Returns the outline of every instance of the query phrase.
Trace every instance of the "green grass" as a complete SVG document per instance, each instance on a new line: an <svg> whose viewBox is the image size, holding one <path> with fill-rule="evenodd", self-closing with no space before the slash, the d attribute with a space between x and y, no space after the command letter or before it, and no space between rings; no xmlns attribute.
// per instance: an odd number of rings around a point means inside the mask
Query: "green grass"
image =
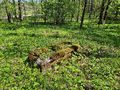
<svg viewBox="0 0 120 90"><path fill-rule="evenodd" d="M91 88L97 90L119 90L120 88L120 25L118 24L108 24L99 26L94 24L87 24L85 25L83 30L78 30L79 24L75 23L71 23L63 25L58 26L56 25L45 24L39 23L35 25L31 23L13 24L0 23L0 89L3 90L8 90L6 89L13 90L83 90L87 88ZM31 68L27 65L24 63L27 58L27 56L29 51L38 47L47 47L57 42L61 42L63 41L71 41L79 44L87 50L88 51L84 53L79 53L79 55L78 56L74 55L73 56L70 60L66 60L64 61L59 65L55 65L55 69L42 73L36 68ZM103 53L102 56L97 53L101 52L101 48L105 49L107 53ZM88 55L87 52L89 52L93 54Z"/></svg>

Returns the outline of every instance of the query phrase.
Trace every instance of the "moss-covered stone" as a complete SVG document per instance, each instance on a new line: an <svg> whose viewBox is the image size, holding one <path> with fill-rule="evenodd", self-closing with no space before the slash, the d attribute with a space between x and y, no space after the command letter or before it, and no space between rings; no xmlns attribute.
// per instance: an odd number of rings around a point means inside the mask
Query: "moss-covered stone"
<svg viewBox="0 0 120 90"><path fill-rule="evenodd" d="M57 51L63 49L70 47L72 44L72 42L68 42L70 41L66 42L61 42L50 46L50 47L53 51Z"/></svg>
<svg viewBox="0 0 120 90"><path fill-rule="evenodd" d="M31 62L32 61L37 62L38 66L39 64L42 69L45 68L43 69L50 67L56 63L61 61L62 60L69 59L72 55L73 52L76 52L81 49L80 45L78 44L72 44L72 42L60 42L62 43L58 43L56 44L51 46L51 52L50 52L49 51L48 48L38 48L34 50L29 53L28 58L30 61ZM43 55L44 52L46 56L48 53L50 53L50 55L50 56L46 58L46 59L41 62L43 63L40 63L40 64L36 61L41 60L41 56Z"/></svg>
<svg viewBox="0 0 120 90"><path fill-rule="evenodd" d="M45 53L49 50L46 48L38 48L36 49L35 49L29 52L28 57L29 60L32 61L36 61L40 56L41 55L44 53Z"/></svg>

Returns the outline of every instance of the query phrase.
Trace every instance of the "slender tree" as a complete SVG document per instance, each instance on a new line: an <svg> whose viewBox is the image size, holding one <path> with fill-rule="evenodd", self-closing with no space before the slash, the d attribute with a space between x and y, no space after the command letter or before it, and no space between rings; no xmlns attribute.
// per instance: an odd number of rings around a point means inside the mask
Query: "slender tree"
<svg viewBox="0 0 120 90"><path fill-rule="evenodd" d="M115 14L114 13L114 18L117 19L119 15L120 9L120 4L119 0L115 0L111 2L114 2L111 4L113 4L112 8L113 7Z"/></svg>
<svg viewBox="0 0 120 90"><path fill-rule="evenodd" d="M108 11L110 3L111 3L111 0L108 0L107 5L105 9L105 12L103 18L103 23L105 23L107 16Z"/></svg>
<svg viewBox="0 0 120 90"><path fill-rule="evenodd" d="M84 18L86 9L87 4L87 0L84 0L84 6L81 19L80 28L81 29L83 25Z"/></svg>
<svg viewBox="0 0 120 90"><path fill-rule="evenodd" d="M90 0L90 4L89 15L90 20L91 18L91 17L93 10L94 0Z"/></svg>
<svg viewBox="0 0 120 90"><path fill-rule="evenodd" d="M23 4L24 16L26 16L27 15L26 10L26 4L25 6L26 2L25 0L21 0L24 2Z"/></svg>
<svg viewBox="0 0 120 90"><path fill-rule="evenodd" d="M102 0L102 2L100 12L98 24L103 24L103 18L105 7L106 0Z"/></svg>
<svg viewBox="0 0 120 90"><path fill-rule="evenodd" d="M115 17L117 20L117 18L119 14L119 7L117 7L115 13Z"/></svg>
<svg viewBox="0 0 120 90"><path fill-rule="evenodd" d="M71 0L72 9L71 7L72 11L71 15L70 20L72 23L75 13L75 9L74 9L76 4L75 1L76 0Z"/></svg>
<svg viewBox="0 0 120 90"><path fill-rule="evenodd" d="M10 2L8 0L4 0L5 10L7 15L7 19L9 23L12 23L12 16L10 11L9 10L8 3Z"/></svg>
<svg viewBox="0 0 120 90"><path fill-rule="evenodd" d="M18 0L18 13L19 13L18 17L21 22L22 20L22 11L21 0Z"/></svg>
<svg viewBox="0 0 120 90"><path fill-rule="evenodd" d="M78 0L78 6L76 19L77 23L79 21L80 11L80 0Z"/></svg>
<svg viewBox="0 0 120 90"><path fill-rule="evenodd" d="M12 0L14 11L13 10L15 18L17 19L17 17L16 6L15 0Z"/></svg>

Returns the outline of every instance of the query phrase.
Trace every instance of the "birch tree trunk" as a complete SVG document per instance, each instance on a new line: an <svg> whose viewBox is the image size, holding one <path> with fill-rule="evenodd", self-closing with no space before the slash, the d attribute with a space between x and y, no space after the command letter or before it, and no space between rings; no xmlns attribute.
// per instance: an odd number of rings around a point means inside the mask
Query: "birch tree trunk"
<svg viewBox="0 0 120 90"><path fill-rule="evenodd" d="M14 11L14 16L16 20L17 18L16 7L16 5L15 0L12 0L14 9L13 13Z"/></svg>
<svg viewBox="0 0 120 90"><path fill-rule="evenodd" d="M110 3L111 3L111 0L108 0L107 5L105 11L103 18L103 21L104 25L107 17L107 15L108 11Z"/></svg>

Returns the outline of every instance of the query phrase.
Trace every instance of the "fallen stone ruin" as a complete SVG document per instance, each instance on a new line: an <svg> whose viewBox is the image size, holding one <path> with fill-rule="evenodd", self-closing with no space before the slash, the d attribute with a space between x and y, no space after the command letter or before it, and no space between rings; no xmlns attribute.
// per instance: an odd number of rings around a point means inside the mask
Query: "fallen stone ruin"
<svg viewBox="0 0 120 90"><path fill-rule="evenodd" d="M67 60L73 56L71 55L77 53L78 55L80 54L86 57L104 58L105 57L120 57L120 55L118 55L114 52L115 51L111 49L106 47L100 47L95 50L93 48L86 46L81 46L78 44L74 44L71 42L60 42L62 43L58 43L54 45L52 45L47 48L37 48L29 52L27 60L30 66L31 65L37 64L37 65L40 69L40 71L43 71L49 69L55 64L61 62L63 60Z"/></svg>
<svg viewBox="0 0 120 90"><path fill-rule="evenodd" d="M59 62L61 62L61 60L64 60L70 58L72 55L72 53L77 52L78 52L79 48L80 50L80 45L76 44L72 44L72 42L64 42L60 43L53 45L48 48L38 48L29 52L28 57L28 62L32 64L37 64L41 71L48 69L53 65ZM42 54L43 54L47 55L47 53L48 53L51 52L50 55L47 56L49 57L42 59L41 58ZM50 51L49 49L50 47Z"/></svg>

